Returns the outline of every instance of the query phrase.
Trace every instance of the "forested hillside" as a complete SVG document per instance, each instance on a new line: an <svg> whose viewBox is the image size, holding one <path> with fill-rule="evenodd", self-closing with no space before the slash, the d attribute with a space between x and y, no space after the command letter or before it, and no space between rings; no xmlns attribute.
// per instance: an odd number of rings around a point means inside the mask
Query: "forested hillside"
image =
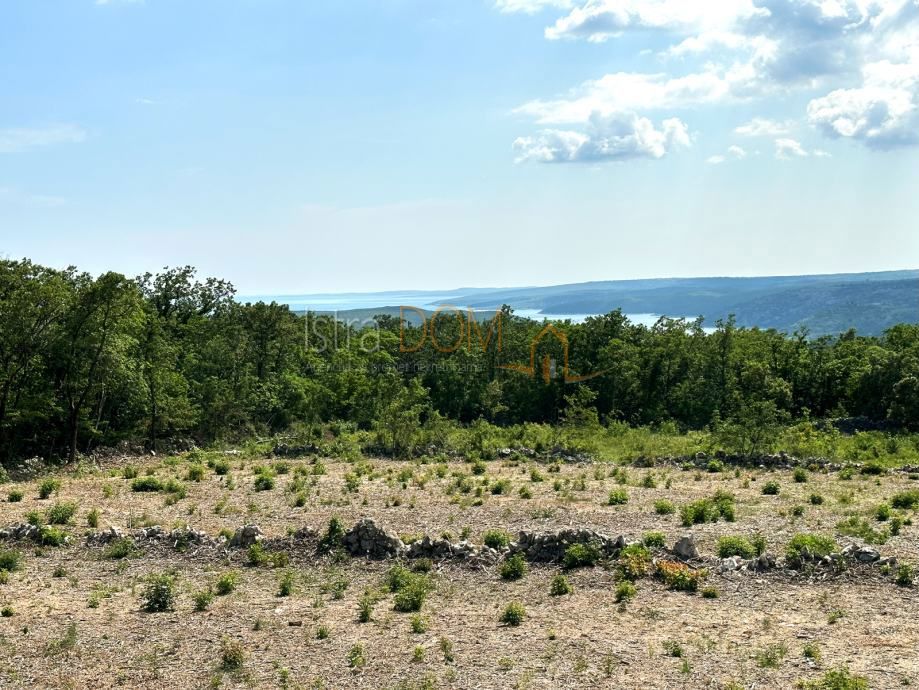
<svg viewBox="0 0 919 690"><path fill-rule="evenodd" d="M740 327L732 318L719 321L715 333L706 334L698 322L664 319L651 328L631 324L618 310L579 324L562 324L532 347L544 324L515 317L507 306L490 323L472 324L462 315L445 313L423 326L400 327L399 319L386 315L357 328L315 314L297 315L279 304L239 304L229 283L218 279L198 280L189 266L132 279L112 272L96 277L72 269L56 271L25 260L0 262L0 447L4 461L27 456L64 457L125 439L143 441L152 449L165 438L190 437L200 442L238 438L305 425L310 428L335 420L378 433L381 447L405 451L403 430L429 429L433 439L444 424L484 421L500 424L567 421L579 415L637 425L672 422L685 430L752 419L779 422L805 417L862 416L879 423L909 426L919 421L919 324L898 324L879 337L865 337L853 332L818 338Z"/></svg>

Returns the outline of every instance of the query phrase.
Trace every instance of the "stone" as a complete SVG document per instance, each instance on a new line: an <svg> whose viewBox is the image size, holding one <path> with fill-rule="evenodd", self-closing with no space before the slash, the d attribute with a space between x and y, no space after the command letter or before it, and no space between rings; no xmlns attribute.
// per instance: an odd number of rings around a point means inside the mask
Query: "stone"
<svg viewBox="0 0 919 690"><path fill-rule="evenodd" d="M863 546L855 552L855 557L859 562L866 563L872 563L880 560L881 556L878 550L872 547L867 546Z"/></svg>
<svg viewBox="0 0 919 690"><path fill-rule="evenodd" d="M685 535L678 540L670 550L676 555L686 560L690 560L699 558L699 554L695 544L692 535Z"/></svg>
<svg viewBox="0 0 919 690"><path fill-rule="evenodd" d="M363 556L375 559L398 557L404 554L407 549L403 541L393 532L377 525L372 518L364 517L343 536L343 543L346 550L353 556Z"/></svg>
<svg viewBox="0 0 919 690"><path fill-rule="evenodd" d="M246 548L262 540L263 534L260 528L256 525L250 524L237 529L230 541L229 546L235 548Z"/></svg>

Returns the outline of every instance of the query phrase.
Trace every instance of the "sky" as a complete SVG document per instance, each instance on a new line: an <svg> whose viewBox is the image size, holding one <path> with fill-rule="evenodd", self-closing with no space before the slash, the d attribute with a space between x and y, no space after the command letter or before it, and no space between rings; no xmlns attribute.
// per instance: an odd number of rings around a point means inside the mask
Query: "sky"
<svg viewBox="0 0 919 690"><path fill-rule="evenodd" d="M0 257L132 275L183 264L232 281L244 295L550 284L645 277L800 274L919 268L919 0L4 0L0 5Z"/></svg>

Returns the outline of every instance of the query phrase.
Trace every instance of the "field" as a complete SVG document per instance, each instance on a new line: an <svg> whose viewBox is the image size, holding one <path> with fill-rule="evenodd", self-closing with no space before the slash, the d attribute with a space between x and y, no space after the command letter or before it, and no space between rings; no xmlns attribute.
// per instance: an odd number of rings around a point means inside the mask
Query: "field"
<svg viewBox="0 0 919 690"><path fill-rule="evenodd" d="M919 683L917 596L907 564L916 558L919 531L903 498L919 487L908 473L879 468L866 472L663 465L647 468L604 463L550 463L519 457L491 461L292 458L266 458L264 454L200 451L179 456L118 458L5 484L0 527L28 521L40 526L39 538L0 541L0 566L8 570L0 590L0 687L581 688L858 688L890 688ZM347 529L368 516L409 544L424 535L482 544L488 531L555 532L572 527L648 542L651 560L678 562L667 550L682 535L692 534L701 556L688 572L699 577L697 591L679 591L637 547L639 566L633 573L620 555L601 554L593 566L563 568L562 564L534 562L508 569L509 558L405 560L401 578L422 588L417 600L405 607L391 560L347 556L334 537L323 539L333 516ZM841 545L870 541L893 564L783 565L788 544L796 533L829 534ZM719 572L718 539L741 535L777 558L780 566L763 572ZM733 518L683 526L680 508L715 495L733 494ZM234 548L216 540L250 523L264 533L259 548ZM154 525L177 531L163 538L86 538L115 526L127 536ZM504 613L511 601L522 605L518 622ZM201 543L181 530L187 527L207 534ZM558 595L562 574L572 591ZM882 507L903 494L887 515ZM155 588L149 578L166 573Z"/></svg>

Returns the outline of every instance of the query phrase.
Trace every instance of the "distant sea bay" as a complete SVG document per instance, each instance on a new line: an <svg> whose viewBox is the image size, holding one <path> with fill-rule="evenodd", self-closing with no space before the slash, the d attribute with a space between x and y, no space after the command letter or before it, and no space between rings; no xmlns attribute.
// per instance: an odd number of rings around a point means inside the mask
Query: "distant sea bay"
<svg viewBox="0 0 919 690"><path fill-rule="evenodd" d="M357 310L369 310L377 308L391 310L404 306L406 310L410 307L432 312L446 305L453 306L463 310L468 308L454 300L463 295L447 293L435 295L428 292L409 292L402 292L304 295L258 295L238 296L240 302L275 302L288 305L293 311L302 312L309 311L329 313L345 313ZM538 309L524 309L514 309L514 315L536 320L569 321L580 324L590 317L601 315L597 313L571 313L547 314ZM656 323L661 315L650 313L626 313L625 315L632 323L650 327ZM493 311L482 309L477 309L474 311Z"/></svg>

